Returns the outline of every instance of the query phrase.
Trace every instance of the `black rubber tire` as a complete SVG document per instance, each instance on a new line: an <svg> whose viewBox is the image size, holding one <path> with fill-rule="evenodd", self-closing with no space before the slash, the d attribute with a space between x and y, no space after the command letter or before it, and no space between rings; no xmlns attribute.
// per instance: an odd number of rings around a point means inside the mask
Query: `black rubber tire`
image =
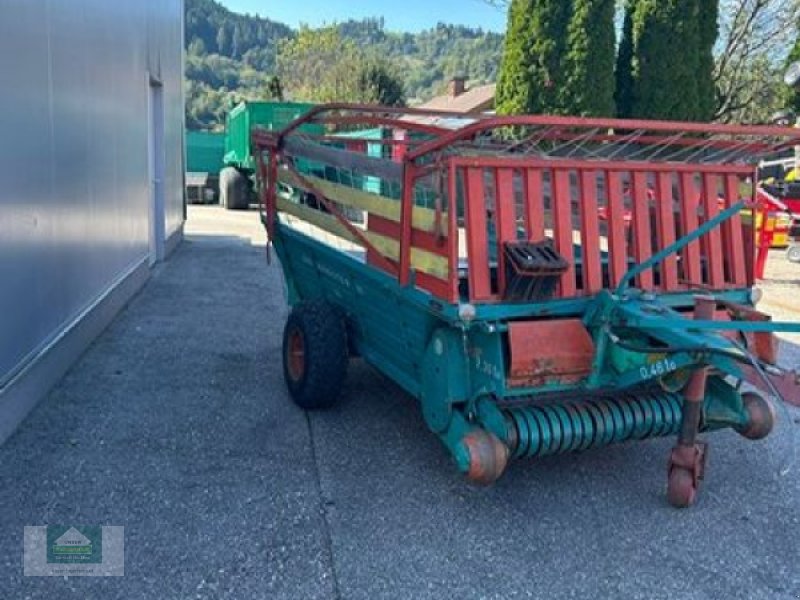
<svg viewBox="0 0 800 600"><path fill-rule="evenodd" d="M283 361L284 377L291 398L300 407L307 410L325 409L333 406L339 398L346 375L348 360L348 347L345 320L341 311L328 302L316 300L302 303L294 307L290 314L284 329L283 344ZM292 373L290 366L290 340L295 336L301 336L303 349L302 374Z"/></svg>
<svg viewBox="0 0 800 600"><path fill-rule="evenodd" d="M225 167L220 174L220 204L228 210L243 210L249 208L250 191L248 179L246 176L234 167Z"/></svg>

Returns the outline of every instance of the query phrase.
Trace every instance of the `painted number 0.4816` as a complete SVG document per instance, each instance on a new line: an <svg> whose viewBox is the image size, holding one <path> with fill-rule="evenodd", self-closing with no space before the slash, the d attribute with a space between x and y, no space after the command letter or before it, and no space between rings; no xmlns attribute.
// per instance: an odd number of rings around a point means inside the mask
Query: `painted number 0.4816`
<svg viewBox="0 0 800 600"><path fill-rule="evenodd" d="M658 361L647 366L640 367L640 374L642 379L646 380L662 376L677 370L677 366L675 362L668 358L658 360Z"/></svg>

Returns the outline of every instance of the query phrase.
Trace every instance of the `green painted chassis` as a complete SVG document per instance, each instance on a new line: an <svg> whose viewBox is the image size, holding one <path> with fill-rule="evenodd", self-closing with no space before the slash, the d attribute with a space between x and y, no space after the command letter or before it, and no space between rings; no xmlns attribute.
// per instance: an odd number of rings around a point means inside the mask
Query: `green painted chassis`
<svg viewBox="0 0 800 600"><path fill-rule="evenodd" d="M464 444L465 435L479 427L491 432L506 444L513 445L515 434L503 409L539 401L557 404L578 398L632 394L683 375L682 382L697 368L712 367L702 407L701 430L746 427L748 416L738 384L749 377L743 366L746 354L739 345L720 334L720 330L754 331L800 330L800 324L693 322L681 315L695 306L693 293L645 294L631 287L618 294L606 290L594 296L529 303L477 305L467 319L458 305L446 303L415 287L413 281L405 288L389 275L281 223L276 223L273 243L283 267L290 305L320 297L340 307L345 313L351 343L360 356L419 400L426 423L443 441L464 473L470 469L469 449ZM576 384L552 383L535 387L510 387L506 376L510 359L507 340L509 322L558 318L580 318L594 340L596 351L590 375ZM715 293L715 300L750 307L750 288ZM660 354L636 349L656 344L685 350ZM674 427L661 434L676 433Z"/></svg>

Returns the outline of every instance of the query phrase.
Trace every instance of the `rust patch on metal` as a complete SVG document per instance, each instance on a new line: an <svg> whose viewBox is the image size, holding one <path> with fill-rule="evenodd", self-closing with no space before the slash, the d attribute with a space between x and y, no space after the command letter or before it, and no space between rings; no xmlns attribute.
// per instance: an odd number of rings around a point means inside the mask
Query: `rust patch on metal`
<svg viewBox="0 0 800 600"><path fill-rule="evenodd" d="M509 343L511 356L508 383L510 387L539 386L551 383L576 383L590 375L595 349L591 337L581 321L576 319L563 319L565 320L518 322L509 324Z"/></svg>

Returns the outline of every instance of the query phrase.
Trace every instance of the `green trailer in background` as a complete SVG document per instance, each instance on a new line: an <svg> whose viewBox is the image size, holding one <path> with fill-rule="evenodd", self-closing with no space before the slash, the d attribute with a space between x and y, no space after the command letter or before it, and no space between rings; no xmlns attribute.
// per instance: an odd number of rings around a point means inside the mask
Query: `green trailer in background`
<svg viewBox="0 0 800 600"><path fill-rule="evenodd" d="M246 101L237 105L227 114L224 141L223 169L220 174L219 186L220 192L220 204L229 209L246 209L256 200L254 192L256 164L251 152L251 131L255 126L269 131L279 131L314 107L311 103ZM311 125L306 128L306 133L323 135L324 131L321 126Z"/></svg>
<svg viewBox="0 0 800 600"><path fill-rule="evenodd" d="M218 200L218 184L220 173L224 167L225 141L225 134L221 132L201 131L186 131L186 153L187 161L186 172L187 200L191 203L212 203Z"/></svg>

